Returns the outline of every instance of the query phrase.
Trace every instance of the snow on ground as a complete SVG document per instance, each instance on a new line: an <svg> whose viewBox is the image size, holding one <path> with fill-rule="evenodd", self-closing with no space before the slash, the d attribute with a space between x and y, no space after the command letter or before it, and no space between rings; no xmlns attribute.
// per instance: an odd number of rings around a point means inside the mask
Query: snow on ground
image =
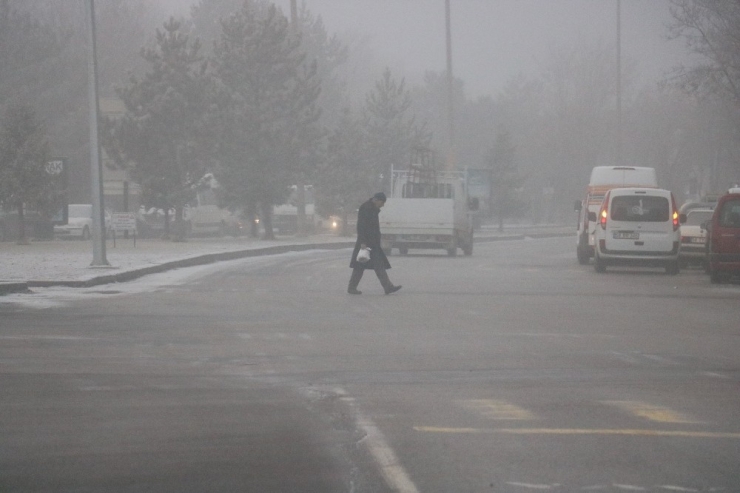
<svg viewBox="0 0 740 493"><path fill-rule="evenodd" d="M137 241L135 247L132 239L118 239L114 248L112 240L108 240L106 248L106 257L111 267L91 267L93 255L91 242L61 240L33 242L29 245L17 245L11 242L0 243L0 281L47 281L51 280L82 281L109 274L113 274L207 254L262 248L287 244L348 241L348 239L330 235L321 235L303 239L289 238L267 241L245 237L235 238L197 238L187 242L172 242L155 239Z"/></svg>
<svg viewBox="0 0 740 493"><path fill-rule="evenodd" d="M0 309L3 305L30 309L42 309L66 306L74 302L92 300L104 298L108 299L143 292L166 291L210 275L219 271L237 268L256 268L276 263L284 263L292 260L301 262L320 254L329 254L334 251L309 250L301 252L290 252L273 255L252 257L179 268L146 276L122 283L114 283L83 288L63 287L65 286L43 288L37 287L32 288L30 293L14 293L0 296Z"/></svg>

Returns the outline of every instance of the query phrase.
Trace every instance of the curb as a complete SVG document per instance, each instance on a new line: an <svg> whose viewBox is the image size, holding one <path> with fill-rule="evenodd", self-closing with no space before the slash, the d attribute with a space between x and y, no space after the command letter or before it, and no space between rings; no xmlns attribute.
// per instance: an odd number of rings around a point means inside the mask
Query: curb
<svg viewBox="0 0 740 493"><path fill-rule="evenodd" d="M7 294L14 293L25 293L29 292L29 286L27 282L6 282L0 281L0 296Z"/></svg>

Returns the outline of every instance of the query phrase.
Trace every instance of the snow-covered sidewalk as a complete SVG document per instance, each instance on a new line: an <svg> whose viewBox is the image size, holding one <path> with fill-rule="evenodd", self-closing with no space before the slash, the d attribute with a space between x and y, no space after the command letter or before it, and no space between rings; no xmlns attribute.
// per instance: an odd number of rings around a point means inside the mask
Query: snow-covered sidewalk
<svg viewBox="0 0 740 493"><path fill-rule="evenodd" d="M327 235L317 235L304 238L285 237L270 241L265 241L249 237L229 238L195 238L185 242L173 242L156 239L137 239L135 247L133 239L117 239L114 246L112 239L106 242L106 258L110 267L90 267L93 260L92 246L90 242L62 240L32 242L28 245L18 245L12 242L0 243L0 292L21 289L18 285L24 283L28 286L50 286L54 285L83 286L132 279L139 276L172 268L256 255L285 252L311 248L342 248L354 243L354 239Z"/></svg>

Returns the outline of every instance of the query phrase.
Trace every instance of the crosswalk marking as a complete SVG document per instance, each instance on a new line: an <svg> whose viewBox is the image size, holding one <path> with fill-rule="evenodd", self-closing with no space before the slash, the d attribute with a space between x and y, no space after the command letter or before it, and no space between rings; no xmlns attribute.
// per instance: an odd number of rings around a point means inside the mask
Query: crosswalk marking
<svg viewBox="0 0 740 493"><path fill-rule="evenodd" d="M536 419L535 415L527 410L503 400L483 399L472 399L470 400L462 400L457 402L462 406L480 414L487 418L497 420L531 420Z"/></svg>
<svg viewBox="0 0 740 493"><path fill-rule="evenodd" d="M698 424L702 422L695 421L684 415L664 407L649 404L637 401L601 401L605 404L614 406L636 416L644 418L655 422L679 424Z"/></svg>

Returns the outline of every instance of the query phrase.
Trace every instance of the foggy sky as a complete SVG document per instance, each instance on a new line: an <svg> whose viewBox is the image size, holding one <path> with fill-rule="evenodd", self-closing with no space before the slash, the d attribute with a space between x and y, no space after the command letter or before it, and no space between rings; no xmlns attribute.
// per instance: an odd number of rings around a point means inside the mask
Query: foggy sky
<svg viewBox="0 0 740 493"><path fill-rule="evenodd" d="M570 49L576 42L597 43L611 47L616 46L616 0L451 0L453 74L464 81L467 97L474 98L484 95L496 96L508 81L519 74L537 76L547 64L551 54L563 49ZM351 32L367 36L378 61L413 83L421 82L425 70L440 72L446 70L445 23L445 0L304 0L313 15L321 16L329 33ZM623 64L629 61L637 64L638 86L656 82L685 55L682 40L667 42L665 24L670 21L668 0L621 0ZM182 14L188 0L159 0ZM289 13L290 0L273 0L285 13Z"/></svg>

